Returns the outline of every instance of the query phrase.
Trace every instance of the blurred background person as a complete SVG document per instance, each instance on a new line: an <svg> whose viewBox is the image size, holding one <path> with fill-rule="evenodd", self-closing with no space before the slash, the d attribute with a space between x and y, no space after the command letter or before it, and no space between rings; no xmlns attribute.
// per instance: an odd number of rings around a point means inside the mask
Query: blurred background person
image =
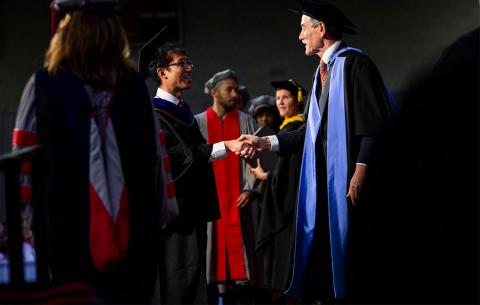
<svg viewBox="0 0 480 305"><path fill-rule="evenodd" d="M266 125L275 133L277 133L279 128L280 122L281 120L277 108L275 104L275 97L268 95L261 95L251 100L251 102L248 110L257 123L258 126L261 127Z"/></svg>
<svg viewBox="0 0 480 305"><path fill-rule="evenodd" d="M250 100L250 95L245 85L239 85L238 92L239 92L238 99L236 104L236 108L241 111L246 112L246 110L248 107Z"/></svg>
<svg viewBox="0 0 480 305"><path fill-rule="evenodd" d="M257 251L263 259L263 281L262 286L272 291L274 300L281 301L283 292L288 286L291 275L294 240L294 225L299 176L302 158L302 152L280 156L273 171L266 172L260 162L256 168L252 168L250 172L258 178L267 182L263 192L259 225L256 242ZM308 92L295 81L291 80L274 81L270 83L275 89L276 99L276 107L283 120L278 134L289 132L297 129L304 124L305 120L301 113L303 109L303 99Z"/></svg>
<svg viewBox="0 0 480 305"><path fill-rule="evenodd" d="M257 273L254 247L255 231L257 222L256 211L256 201L252 202L253 197L252 193L256 180L248 171L247 162L229 151L227 157L213 162L216 185L219 201L221 218L213 222L209 231L209 246L207 261L207 282L216 284L223 302L227 303L246 302L252 302L252 287L257 284ZM214 74L205 84L204 92L212 97L213 105L203 112L195 116L204 137L208 143L215 143L219 141L237 139L241 133L254 133L257 127L253 119L247 114L237 110L236 105L239 97L238 86L238 76L235 71L228 69Z"/></svg>
<svg viewBox="0 0 480 305"><path fill-rule="evenodd" d="M372 302L385 304L402 303L430 304L441 302L447 304L479 304L479 298L479 196L480 98L480 76L478 67L480 63L480 29L476 28L458 38L443 51L434 68L415 80L398 112L397 120L390 137L383 148L385 152L376 160L378 172L371 172L377 190L378 202L370 207L371 224L369 244L363 243L369 250L362 259L374 262L368 270L369 277L374 284L370 288Z"/></svg>

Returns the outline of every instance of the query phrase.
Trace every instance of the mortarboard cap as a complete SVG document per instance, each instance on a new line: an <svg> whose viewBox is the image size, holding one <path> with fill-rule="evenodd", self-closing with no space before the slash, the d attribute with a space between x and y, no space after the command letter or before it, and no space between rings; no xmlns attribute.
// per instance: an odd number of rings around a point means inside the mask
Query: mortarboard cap
<svg viewBox="0 0 480 305"><path fill-rule="evenodd" d="M248 111L248 108L250 104L250 95L246 87L246 86L239 84L238 87L239 99L237 103L237 109L241 110L242 111Z"/></svg>
<svg viewBox="0 0 480 305"><path fill-rule="evenodd" d="M104 11L113 11L121 5L124 0L55 0L50 3L51 16L50 17L50 25L51 35L53 36L56 32L58 23L61 18L65 14L72 13L78 11L87 11L91 10Z"/></svg>
<svg viewBox="0 0 480 305"><path fill-rule="evenodd" d="M165 43L166 37L166 31L167 27L165 25L159 32L146 43L143 45L139 51L138 62L138 70L146 79L151 74L156 80L157 55L158 49Z"/></svg>
<svg viewBox="0 0 480 305"><path fill-rule="evenodd" d="M210 90L212 90L219 82L224 80L227 79L233 79L238 82L238 77L235 71L231 70L232 69L228 69L217 73L213 75L213 77L208 80L205 84L204 93L206 94L210 94Z"/></svg>
<svg viewBox="0 0 480 305"><path fill-rule="evenodd" d="M291 11L305 15L309 16L320 21L322 21L329 26L336 29L342 33L351 34L356 34L356 30L352 29L357 27L349 20L346 17L337 7L332 4L325 1L315 0L302 0L300 1L302 8L301 10L291 9Z"/></svg>
<svg viewBox="0 0 480 305"><path fill-rule="evenodd" d="M62 13L67 13L75 11L92 10L112 10L120 6L124 0L55 0L51 2L50 7L55 10Z"/></svg>
<svg viewBox="0 0 480 305"><path fill-rule="evenodd" d="M242 97L245 103L248 103L250 99L250 95L245 85L239 85L238 89L239 93Z"/></svg>
<svg viewBox="0 0 480 305"><path fill-rule="evenodd" d="M275 97L268 95L261 95L251 100L251 103L248 110L253 117L257 117L255 116L257 115L259 110L266 108L270 109L274 111L275 111L276 107Z"/></svg>
<svg viewBox="0 0 480 305"><path fill-rule="evenodd" d="M291 92L293 96L297 97L298 103L302 102L304 96L306 96L308 92L300 85L298 83L291 79L287 80L277 81L272 81L271 84L274 88L279 89L285 89Z"/></svg>

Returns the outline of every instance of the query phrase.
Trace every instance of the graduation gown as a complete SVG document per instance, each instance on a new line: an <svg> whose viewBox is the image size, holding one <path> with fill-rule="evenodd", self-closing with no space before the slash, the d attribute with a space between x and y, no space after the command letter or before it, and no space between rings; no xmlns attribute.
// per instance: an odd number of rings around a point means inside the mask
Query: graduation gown
<svg viewBox="0 0 480 305"><path fill-rule="evenodd" d="M258 201L252 200L248 206L239 210L239 218L240 223L233 224L234 227L240 225L241 235L240 253L236 252L235 261L240 263L236 266L243 265L236 269L239 273L243 273L246 277L239 281L247 281L251 284L256 284L257 278L257 267L255 252L255 239L258 217ZM219 270L214 267L218 261L214 254L217 252L218 243L215 239L216 233L214 229L214 224L209 224L207 260L207 281L210 283L216 281L216 276L219 272L225 274L225 270ZM254 190L256 178L248 173L247 163L243 160L238 158L240 169L239 185L231 188L238 187L240 192ZM229 115L238 114L239 134L253 134L256 130L256 123L249 115L239 111L234 110L229 113ZM198 122L202 134L207 141L212 142L209 138L209 123L207 117L207 111L197 114L195 117ZM226 255L231 255L225 258L231 262L232 254L227 251ZM235 242L238 247L238 238ZM228 209L237 207L228 207ZM226 241L219 241L225 243Z"/></svg>
<svg viewBox="0 0 480 305"><path fill-rule="evenodd" d="M179 214L167 227L163 232L161 241L162 253L160 267L160 292L162 303L167 304L204 304L208 302L207 298L205 264L206 260L207 222L219 218L219 209L212 166L209 160L213 145L207 145L187 104L182 110L173 103L154 97L153 102L160 127L166 135L166 145L171 164L172 177L175 185Z"/></svg>
<svg viewBox="0 0 480 305"><path fill-rule="evenodd" d="M309 298L325 300L348 298L350 287L355 287L352 283L352 278L358 278L358 273L354 276L352 260L358 247L352 247L352 241L359 239L364 228L356 214L361 214L362 207L353 208L350 201L346 197L350 180L354 172L363 137L378 138L391 126L392 118L389 94L375 65L364 53L349 49L332 59L324 89L319 84L316 90L312 90L306 109L307 112L312 101L318 101L318 114L314 119L307 116L307 123L298 130L278 136L280 153L296 152L302 148L307 130L308 120L317 120L318 132L312 145L315 149L315 170L316 200L311 198L301 204L299 198L299 209L303 209L305 218L297 224L297 234L296 249L304 252L295 253L295 265L292 283L287 293L298 297L305 296ZM329 141L345 141L344 151L345 161L335 163L343 163L345 167L344 178L336 178L344 187L342 193L329 193L334 186L333 179L337 174L329 161L338 159L339 153L327 154L330 148ZM331 118L329 108L337 109L342 107L343 115ZM343 122L342 131L336 130L330 133L328 127L338 125L340 118ZM338 84L333 98L330 86L332 80ZM368 191L364 188L363 197L364 205L368 200ZM304 239L299 239L299 228L305 229ZM313 277L321 277L316 281L305 281ZM307 226L302 226L305 219L311 222ZM346 44L341 44L336 51L345 48ZM369 151L367 155L373 159L373 151ZM318 99L314 97L315 91L320 92ZM315 200L317 205L311 206L311 200ZM306 168L306 172L312 172L313 168ZM313 188L307 184L306 189ZM320 76L315 84L320 82ZM330 203L335 199L335 204Z"/></svg>
<svg viewBox="0 0 480 305"><path fill-rule="evenodd" d="M45 69L41 69L32 76L24 91L17 116L14 143L17 148L30 143L23 138L36 139L42 148L32 164L32 177L33 195L36 214L33 225L36 239L45 241L48 251L46 259L51 279L55 284L81 281L94 285L100 298L110 303L145 303L150 301L156 276L155 253L150 247L156 238L161 200L156 196L156 177L159 161L157 154L156 133L150 99L142 77L134 72L118 81L112 92L111 101L108 105L108 125L103 132L110 135L102 138L109 143L100 145L91 141L99 138L100 133L95 132L98 125L91 114L100 110L93 104L85 85L64 65L58 75L50 75ZM105 179L95 179L95 173L104 173L98 161L111 165L108 174L122 181L123 197L119 200L125 209L118 214L127 213L119 217L127 221L118 228L112 215L115 230L120 229L124 238L120 241L126 248L126 256L117 260L105 270L98 263L98 254L104 255L102 259L114 258L115 253L110 252L111 241L105 231L95 235L96 225L109 226L111 210L107 212L100 200L110 197L111 202L115 202L119 184L105 185ZM103 244L97 244L99 235L106 238ZM103 150L101 157L98 150L92 153L92 147ZM98 187L106 192L97 193ZM109 163L114 158L116 163Z"/></svg>
<svg viewBox="0 0 480 305"><path fill-rule="evenodd" d="M301 163L301 152L288 155L280 156L276 166L268 178L264 191L261 207L261 214L259 222L256 243L258 255L263 258L263 281L262 285L266 288L277 290L285 290L290 279L295 236L294 219L297 200L298 185ZM301 121L293 121L284 126L279 132L280 135L297 129L304 123Z"/></svg>

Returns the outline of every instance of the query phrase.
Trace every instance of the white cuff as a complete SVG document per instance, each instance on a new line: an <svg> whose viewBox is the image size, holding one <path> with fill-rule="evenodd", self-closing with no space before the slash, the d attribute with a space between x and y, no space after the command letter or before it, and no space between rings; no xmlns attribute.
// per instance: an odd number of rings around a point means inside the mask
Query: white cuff
<svg viewBox="0 0 480 305"><path fill-rule="evenodd" d="M224 141L213 144L213 147L209 161L210 162L220 159L226 156L227 155L227 151L225 145Z"/></svg>
<svg viewBox="0 0 480 305"><path fill-rule="evenodd" d="M357 162L356 164L359 165L366 167L368 167L368 165L364 163Z"/></svg>
<svg viewBox="0 0 480 305"><path fill-rule="evenodd" d="M278 152L279 150L279 144L278 139L276 135L270 135L272 136L267 136L268 140L269 139L271 146L270 150L273 152Z"/></svg>

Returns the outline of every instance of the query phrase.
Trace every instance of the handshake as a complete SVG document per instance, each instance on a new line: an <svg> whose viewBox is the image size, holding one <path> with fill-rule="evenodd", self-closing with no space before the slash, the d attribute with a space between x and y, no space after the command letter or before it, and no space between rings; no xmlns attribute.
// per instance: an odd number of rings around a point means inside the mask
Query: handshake
<svg viewBox="0 0 480 305"><path fill-rule="evenodd" d="M257 153L262 151L271 150L271 144L268 137L260 137L253 135L246 135L244 134L235 140L225 141L225 146L231 151L237 155L247 159L253 158Z"/></svg>

